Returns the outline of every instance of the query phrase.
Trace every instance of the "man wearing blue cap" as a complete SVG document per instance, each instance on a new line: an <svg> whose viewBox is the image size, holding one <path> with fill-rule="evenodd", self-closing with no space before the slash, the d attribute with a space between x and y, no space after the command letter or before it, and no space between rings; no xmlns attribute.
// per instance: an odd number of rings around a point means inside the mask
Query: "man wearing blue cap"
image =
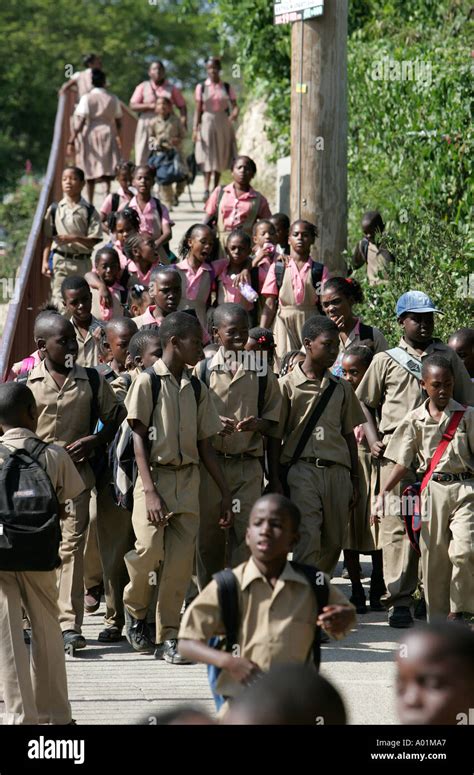
<svg viewBox="0 0 474 775"><path fill-rule="evenodd" d="M380 461L380 490L382 490L394 467L394 463L384 457L384 451L394 432L407 414L421 405L425 397L420 385L422 360L429 355L436 354L444 356L452 365L454 376L454 399L462 404L474 405L474 386L462 361L452 349L433 337L435 313L442 314L427 295L419 291L408 291L399 298L396 305L396 316L404 332L397 347L375 355L357 390L357 396L361 402L368 421L375 431L374 412L380 417L378 436L381 440L372 445L372 455ZM381 520L380 533L383 552L384 576L387 588L383 601L387 608L393 608L389 620L390 627L410 627L413 623L411 608L418 578L418 557L406 536L402 520L398 514L392 513ZM393 495L400 495L405 486L414 482L416 478L414 469L393 491Z"/></svg>

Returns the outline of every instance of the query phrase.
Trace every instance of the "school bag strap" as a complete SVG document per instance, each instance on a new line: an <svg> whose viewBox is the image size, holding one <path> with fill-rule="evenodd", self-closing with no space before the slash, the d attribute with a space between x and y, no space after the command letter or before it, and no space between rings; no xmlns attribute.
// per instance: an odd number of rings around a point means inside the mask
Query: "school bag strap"
<svg viewBox="0 0 474 775"><path fill-rule="evenodd" d="M373 342L374 340L374 330L372 326L367 325L364 323L360 322L359 327L359 336L361 341L369 340Z"/></svg>
<svg viewBox="0 0 474 775"><path fill-rule="evenodd" d="M119 194L115 192L115 193L112 194L111 203L111 211L113 212L117 212L120 202L120 198Z"/></svg>
<svg viewBox="0 0 474 775"><path fill-rule="evenodd" d="M46 462L43 457L43 463L39 458L45 450L49 445L48 443L42 440L30 437L24 440L24 448L32 459L34 459L43 470L46 471Z"/></svg>
<svg viewBox="0 0 474 775"><path fill-rule="evenodd" d="M162 205L160 201L157 197L152 197L155 203L156 207L160 220L160 224L161 224L163 217L163 212Z"/></svg>
<svg viewBox="0 0 474 775"><path fill-rule="evenodd" d="M264 407L266 390L268 382L268 375L266 374L261 377L258 377L258 394L257 405L258 417L261 417ZM199 364L199 380L203 382L209 389L210 386L210 375L211 371L209 367L210 358L206 358Z"/></svg>
<svg viewBox="0 0 474 775"><path fill-rule="evenodd" d="M309 418L297 444L295 451L286 469L288 469L298 461L317 423L329 402L330 399L339 382L339 378L335 377L332 377L328 386L319 399L310 417Z"/></svg>
<svg viewBox="0 0 474 775"><path fill-rule="evenodd" d="M233 572L230 568L226 568L213 575L213 579L216 580L219 606L225 631L225 650L230 653L238 640L239 618L239 604L237 580Z"/></svg>
<svg viewBox="0 0 474 775"><path fill-rule="evenodd" d="M320 295L320 288L324 270L324 266L321 262L312 261L311 270L311 280L314 290L319 291L318 295ZM285 262L280 259L275 262L275 276L277 287L280 291L283 281L283 279L286 268Z"/></svg>
<svg viewBox="0 0 474 775"><path fill-rule="evenodd" d="M87 375L92 393L91 403L90 424L90 433L93 433L100 415L99 397L100 383L100 375L96 368L88 367L84 367Z"/></svg>
<svg viewBox="0 0 474 775"><path fill-rule="evenodd" d="M161 387L161 376L157 374L152 366L144 370L144 371L150 378L152 394L152 401L153 405L152 414L150 420L151 425L154 410L156 405ZM201 384L199 379L193 375L191 378L191 384L195 396L196 404L199 405L201 390Z"/></svg>
<svg viewBox="0 0 474 775"><path fill-rule="evenodd" d="M421 361L408 353L406 350L400 347L396 347L386 351L386 354L399 365L420 382L421 377Z"/></svg>
<svg viewBox="0 0 474 775"><path fill-rule="evenodd" d="M58 202L52 202L50 206L50 213L52 228L52 234L53 238L57 236L58 232L57 231L56 224L55 220L58 207ZM87 215L87 230L89 228L93 214L95 209L93 203L86 203Z"/></svg>
<svg viewBox="0 0 474 775"><path fill-rule="evenodd" d="M457 429L466 409L466 406L461 410L454 411L452 415L446 431L444 432L426 471L423 477L420 488L420 494L428 484L437 466L450 443L453 439Z"/></svg>
<svg viewBox="0 0 474 775"><path fill-rule="evenodd" d="M290 564L295 571L305 576L316 598L318 611L319 615L328 604L330 588L324 573L315 566L300 563L290 560ZM321 628L316 625L312 649L313 662L317 670L319 669L321 658Z"/></svg>
<svg viewBox="0 0 474 775"><path fill-rule="evenodd" d="M364 260L366 262L367 262L368 256L369 240L365 237L360 240L360 241L358 245L359 252Z"/></svg>

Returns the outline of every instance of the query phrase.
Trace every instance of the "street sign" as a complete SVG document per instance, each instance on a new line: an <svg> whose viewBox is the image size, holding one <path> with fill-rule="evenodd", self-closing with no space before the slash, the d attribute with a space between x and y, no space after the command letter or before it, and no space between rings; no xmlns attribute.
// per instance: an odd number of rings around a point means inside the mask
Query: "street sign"
<svg viewBox="0 0 474 775"><path fill-rule="evenodd" d="M274 3L274 24L281 24L290 23L298 21L302 21L322 15L324 6L324 0L280 0Z"/></svg>

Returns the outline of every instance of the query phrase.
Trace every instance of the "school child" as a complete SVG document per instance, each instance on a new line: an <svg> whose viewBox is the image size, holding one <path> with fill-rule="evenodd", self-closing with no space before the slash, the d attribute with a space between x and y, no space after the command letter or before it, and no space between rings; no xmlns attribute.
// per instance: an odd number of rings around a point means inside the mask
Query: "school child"
<svg viewBox="0 0 474 775"><path fill-rule="evenodd" d="M132 319L144 314L147 309L151 304L151 300L148 287L138 283L136 283L128 289L127 308Z"/></svg>
<svg viewBox="0 0 474 775"><path fill-rule="evenodd" d="M226 244L226 258L219 259L213 263L217 300L217 305L228 303L237 303L249 313L249 317L252 323L258 323L258 293L262 286L258 275L255 279L255 288L249 283L251 268L251 240L248 234L239 228L229 234Z"/></svg>
<svg viewBox="0 0 474 775"><path fill-rule="evenodd" d="M73 275L65 278L61 287L61 291L65 315L70 316L77 340L78 348L77 360L78 365L90 367L95 366L99 363L99 354L100 340L103 334L103 324L91 314L92 302L92 295L87 281L82 277Z"/></svg>
<svg viewBox="0 0 474 775"><path fill-rule="evenodd" d="M148 163L157 170L157 181L159 185L160 198L170 210L179 204L179 198L187 186L187 167L181 152L182 144L187 132L180 118L173 112L171 100L165 96L157 98L155 110L156 115L151 125L150 147L151 153ZM171 151L175 152L177 159L174 169L178 168L184 176L182 180L171 183L161 183L159 173L160 163L167 160Z"/></svg>
<svg viewBox="0 0 474 775"><path fill-rule="evenodd" d="M250 237L255 220L271 218L271 212L266 198L251 187L251 181L257 171L255 163L249 156L238 156L235 160L232 167L232 183L225 186L217 186L208 199L205 208L207 214L203 223L216 222L218 235L222 248L224 249L230 232L236 229L243 229Z"/></svg>
<svg viewBox="0 0 474 775"><path fill-rule="evenodd" d="M135 284L140 284L149 287L151 274L154 268L160 265L157 249L153 237L149 234L142 232L130 236L125 243L124 247L124 251L128 261L128 270L129 276L128 285ZM168 259L160 264L168 263Z"/></svg>
<svg viewBox="0 0 474 775"><path fill-rule="evenodd" d="M283 399L282 409L278 430L268 437L269 481L270 491L281 492L280 465L287 466L287 484L291 498L301 511L302 518L299 540L294 549L294 559L300 562L319 565L320 570L332 574L346 541L350 511L358 500L359 481L357 447L353 428L365 422L365 417L353 390L347 382L334 376L329 370L338 354L338 330L336 325L325 317L316 315L306 321L301 333L306 353L304 362L278 381Z"/></svg>
<svg viewBox="0 0 474 775"><path fill-rule="evenodd" d="M377 434L372 412L377 412L380 417L378 428L379 441L371 445L372 455L379 461L380 475L380 489L384 488L395 464L384 457L385 450L393 434L408 413L422 404L424 397L420 383L422 361L430 355L437 354L447 358L454 370L454 399L462 404L474 404L474 388L462 362L453 350L439 340L433 338L434 314L439 312L430 298L420 291L408 291L399 298L396 305L396 313L403 335L397 347L375 355L357 390L357 394L366 415L366 421ZM387 590L384 602L387 608L394 608L389 617L389 625L393 627L407 627L413 624L411 609L418 578L418 557L407 539L403 523L392 502L392 513L386 515L380 523L380 542L383 552L384 577ZM393 491L394 496L400 496L402 488L415 482L415 472L410 469Z"/></svg>
<svg viewBox="0 0 474 775"><path fill-rule="evenodd" d="M232 570L238 590L239 612L237 639L239 650L236 657L234 644L231 652L212 648L206 644L211 637L224 635L225 629L216 580L212 580L185 612L180 629L178 648L182 655L195 662L203 662L221 669L217 684L218 692L230 701L263 672L280 663L311 663L316 624L335 638L344 637L355 623L354 609L342 593L325 578L329 594L328 603L321 611L318 606L316 596L307 578L287 561L287 555L298 542L301 516L296 504L276 493L260 497L252 507L246 534L246 542L251 554L250 559Z"/></svg>
<svg viewBox="0 0 474 775"><path fill-rule="evenodd" d="M437 622L409 632L397 651L396 701L400 725L469 725L474 703L474 631L458 623Z"/></svg>
<svg viewBox="0 0 474 775"><path fill-rule="evenodd" d="M149 293L152 303L142 315L134 318L135 323L139 329L146 325L153 325L160 326L165 317L173 312L177 311L181 298L182 289L180 276L174 267L164 267L159 265L153 269L150 278Z"/></svg>
<svg viewBox="0 0 474 775"><path fill-rule="evenodd" d="M298 363L303 363L305 359L305 354L299 349L297 350L292 350L285 354L281 362L281 366L279 374L280 378L285 376L292 371Z"/></svg>
<svg viewBox="0 0 474 775"><path fill-rule="evenodd" d="M135 650L148 652L153 648L145 618L153 593L150 577L161 565L156 612L156 639L155 658L180 665L186 662L178 653L176 647L181 608L192 573L195 544L199 523L199 460L203 461L221 491L220 523L223 529L232 523L231 497L210 440L222 427L205 385L189 374L185 365L195 366L202 355L201 328L197 320L183 312L176 312L163 321L160 331L164 355L152 367L161 385L153 407L152 379L148 373L139 374L132 383L126 399L127 418L133 430L134 446L139 474L134 491L132 522L136 537L135 548L126 554L125 559L130 579L124 593L127 639Z"/></svg>
<svg viewBox="0 0 474 775"><path fill-rule="evenodd" d="M43 229L45 241L43 253L42 274L52 278L51 289L52 301L61 308L61 284L64 279L72 275L84 276L91 268L91 255L94 245L101 241L102 233L98 212L81 195L85 182L84 172L79 167L65 167L62 176L62 189L64 196L58 204L54 203L49 206L44 217ZM50 252L52 256L52 267L49 263Z"/></svg>
<svg viewBox="0 0 474 775"><path fill-rule="evenodd" d="M108 364L110 368L117 376L126 371L126 361L130 340L138 331L136 324L131 318L122 317L111 320L105 325L105 334L108 347L112 356L112 360Z"/></svg>
<svg viewBox="0 0 474 775"><path fill-rule="evenodd" d="M365 594L361 583L359 559L359 553L372 555L372 569L370 589L370 606L372 611L385 611L379 599L386 591L383 579L382 552L378 547L378 530L376 525L370 530L370 521L373 487L376 478L372 463L371 450L362 424L355 428L354 432L358 447L359 501L351 513L349 525L348 537L344 551L344 559L352 586L351 602L355 605L357 613L362 614L367 612ZM369 347L361 345L351 345L344 353L341 364L342 376L356 390L373 358L373 353Z"/></svg>
<svg viewBox="0 0 474 775"><path fill-rule="evenodd" d="M94 258L95 269L96 275L99 279L106 287L112 301L112 306L107 306L107 299L100 295L102 293L89 282L91 272L85 278L89 285L92 295L92 303L91 312L93 317L100 321L109 321L113 318L123 317L127 294L126 288L120 283L121 269L119 257L114 248L106 246L97 251Z"/></svg>
<svg viewBox="0 0 474 775"><path fill-rule="evenodd" d="M454 373L451 364L441 355L435 354L423 359L421 385L429 397L422 405L408 413L395 431L385 451L385 457L396 464L379 494L375 512L383 516L387 506L385 497L417 461L423 477L420 495L421 530L419 537L424 588L428 619L439 616L462 618L464 612L471 612L474 608L474 410L453 401ZM452 438L447 444L443 441L447 436Z"/></svg>
<svg viewBox="0 0 474 775"><path fill-rule="evenodd" d="M75 502L75 508L64 518L60 554L62 563L59 572L59 597L60 621L65 647L84 648L86 643L81 633L84 608L83 577L83 554L89 515L90 494L95 482L91 464L94 451L112 439L119 424L123 418L124 412L106 381L92 369L88 371L77 363L78 345L73 324L62 316L52 314L40 318L35 325L35 338L38 348L44 355L42 362L30 372L27 383L35 398L38 410L37 435L45 441L57 443L65 448L74 462L84 482L85 489ZM93 433L98 418L105 427L97 434Z"/></svg>
<svg viewBox="0 0 474 775"><path fill-rule="evenodd" d="M290 350L302 348L301 330L306 320L318 312L318 304L322 285L329 277L327 268L313 260L310 255L311 248L317 236L317 231L315 225L303 220L293 222L290 231L290 258L287 267L283 262L273 263L270 267L261 293L266 299L260 322L261 327L271 328L274 321L274 332L277 358L281 359Z"/></svg>
<svg viewBox="0 0 474 775"><path fill-rule="evenodd" d="M18 362L13 364L11 369L7 377L6 382L17 380L20 377L26 376L34 367L40 363L41 359L41 354L38 349ZM36 319L43 315L47 315L51 312L58 314L60 314L59 310L54 304L46 303L38 314Z"/></svg>
<svg viewBox="0 0 474 775"><path fill-rule="evenodd" d="M119 163L116 168L116 180L118 184L117 192L112 194L107 195L100 209L100 215L103 227L106 231L110 231L107 224L110 214L117 213L121 210L127 207L130 201L133 197L133 193L130 189L135 168L133 162L125 161Z"/></svg>
<svg viewBox="0 0 474 775"><path fill-rule="evenodd" d="M168 251L168 245L172 235L170 219L168 209L151 193L154 183L154 170L148 166L138 166L135 170L133 181L133 185L137 193L130 201L128 207L138 213L140 220L140 226L139 231L151 234L154 240L160 260L167 261Z"/></svg>
<svg viewBox="0 0 474 775"><path fill-rule="evenodd" d="M332 368L333 373L337 376L342 376L342 360L347 349L354 345L363 344L370 348L375 353L386 351L389 347L388 342L378 328L369 326L362 322L361 318L354 314L353 306L364 301L364 295L360 285L354 278L333 277L324 283L321 296L321 306L323 311L329 319L333 320L339 329L339 338L340 342L338 358Z"/></svg>
<svg viewBox="0 0 474 775"><path fill-rule="evenodd" d="M275 227L273 223L270 219L263 219L256 222L253 227L252 234L252 270L258 268L258 273L261 285L263 286L269 267L273 263L276 253L276 245L277 235Z"/></svg>
<svg viewBox="0 0 474 775"><path fill-rule="evenodd" d="M369 211L363 214L361 225L364 237L360 240L355 249L353 255L353 267L356 269L366 264L367 266L367 277L370 285L376 285L387 279L387 266L396 259L387 249L380 246L380 240L385 229L385 225L381 215L378 211Z"/></svg>
<svg viewBox="0 0 474 775"><path fill-rule="evenodd" d="M276 253L279 255L289 255L290 249L289 243L290 221L289 217L284 213L275 213L270 219L274 225L276 230Z"/></svg>
<svg viewBox="0 0 474 775"><path fill-rule="evenodd" d="M0 570L0 619L2 635L0 639L0 681L2 685L4 706L3 724L72 724L71 713L68 697L63 640L59 624L57 570L35 571L16 571ZM32 391L24 384L9 383L0 385L0 426L3 430L0 440L2 451L2 465L6 462L6 452L23 451L34 457L48 476L57 499L57 513L61 519L65 519L67 506L80 496L85 486L69 455L57 444L44 445L36 434L37 410ZM31 622L31 663L23 640L22 608ZM31 537L31 547L36 542Z"/></svg>
<svg viewBox="0 0 474 775"><path fill-rule="evenodd" d="M202 328L207 331L207 314L215 272L213 263L217 253L217 244L212 230L207 226L200 224L194 224L186 231L179 248L179 256L181 260L176 264L176 268L181 278L182 284L182 298L180 304L181 309L185 306L195 309Z"/></svg>
<svg viewBox="0 0 474 775"><path fill-rule="evenodd" d="M194 373L205 381L209 389L211 399L223 425L212 439L211 443L218 457L233 500L238 504L229 538L230 561L233 567L248 558L248 550L245 541L245 532L251 507L262 491L262 476L263 436L272 426L276 427L280 416L281 398L276 378L266 364L260 364L245 351L248 335L248 320L245 311L238 304L222 304L214 311L214 327L220 347L218 352L209 360L198 365ZM201 590L211 579L213 574L225 567L226 536L219 526L220 493L210 476L201 466L200 521L196 561L198 581Z"/></svg>
<svg viewBox="0 0 474 775"><path fill-rule="evenodd" d="M117 213L115 221L114 232L115 240L112 247L118 252L122 273L120 280L123 285L128 285L128 264L129 260L125 254L124 249L125 244L129 237L138 233L140 229L140 218L137 211L127 207Z"/></svg>
<svg viewBox="0 0 474 775"><path fill-rule="evenodd" d="M456 352L463 362L466 369L472 381L474 382L474 328L461 328L450 336L448 342L448 346Z"/></svg>
<svg viewBox="0 0 474 775"><path fill-rule="evenodd" d="M245 348L247 351L260 352L265 352L268 365L273 371L275 344L273 334L270 330L260 327L250 328L247 342Z"/></svg>

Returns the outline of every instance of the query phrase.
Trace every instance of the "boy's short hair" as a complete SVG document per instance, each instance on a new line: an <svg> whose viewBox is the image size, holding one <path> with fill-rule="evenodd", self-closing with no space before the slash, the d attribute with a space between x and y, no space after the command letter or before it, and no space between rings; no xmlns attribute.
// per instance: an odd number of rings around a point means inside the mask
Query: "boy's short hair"
<svg viewBox="0 0 474 775"><path fill-rule="evenodd" d="M280 212L278 212L272 215L270 220L273 222L281 222L284 226L284 227L289 229L290 227L290 219L286 213Z"/></svg>
<svg viewBox="0 0 474 775"><path fill-rule="evenodd" d="M287 497L278 493L267 493L256 500L253 505L252 509L261 502L271 500L276 502L279 511L287 513L291 520L293 531L298 531L301 521L301 513L297 505Z"/></svg>
<svg viewBox="0 0 474 775"><path fill-rule="evenodd" d="M56 331L59 327L64 327L68 325L72 326L71 322L65 317L59 313L49 312L40 313L35 320L34 329L34 338L36 343L40 339L46 339L51 336L53 331Z"/></svg>
<svg viewBox="0 0 474 775"><path fill-rule="evenodd" d="M35 399L33 394L29 387L24 383L9 382L0 384L0 425L7 422L9 425L21 427L21 419L24 412L27 408L35 404Z"/></svg>
<svg viewBox="0 0 474 775"><path fill-rule="evenodd" d="M385 227L382 217L379 211L368 211L363 214L361 224L364 233L368 231L372 232L377 230L384 231Z"/></svg>
<svg viewBox="0 0 474 775"><path fill-rule="evenodd" d="M230 318L241 318L248 321L248 315L244 308L238 304L230 302L219 305L215 310L214 308L213 319L213 327L218 328L221 326Z"/></svg>
<svg viewBox="0 0 474 775"><path fill-rule="evenodd" d="M111 332L114 333L118 333L124 331L132 337L138 330L136 324L132 318L124 317L118 317L110 320L104 324L106 336Z"/></svg>
<svg viewBox="0 0 474 775"><path fill-rule="evenodd" d="M251 249L252 243L250 235L245 231L241 228L234 228L229 234L226 240L226 247L230 243L231 239L236 237L244 241L248 249Z"/></svg>
<svg viewBox="0 0 474 775"><path fill-rule="evenodd" d="M150 275L150 286L156 279L160 275L164 275L168 274L176 276L180 278L178 270L173 266L160 264L153 268Z"/></svg>
<svg viewBox="0 0 474 775"><path fill-rule="evenodd" d="M474 346L474 328L464 327L459 329L449 336L448 345L451 340L457 339L469 346Z"/></svg>
<svg viewBox="0 0 474 775"><path fill-rule="evenodd" d="M454 371L451 362L445 357L441 355L434 354L422 359L422 363L421 374L422 378L425 378L430 368L441 368L449 371L454 377Z"/></svg>
<svg viewBox="0 0 474 775"><path fill-rule="evenodd" d="M142 357L145 350L149 343L158 341L161 345L161 340L159 328L155 326L154 329L141 329L131 337L128 347L128 352L133 360L138 357Z"/></svg>
<svg viewBox="0 0 474 775"><path fill-rule="evenodd" d="M120 265L120 261L119 256L117 252L113 247L109 246L105 246L97 251L95 254L94 261L95 266L97 267L100 257L106 254Z"/></svg>
<svg viewBox="0 0 474 775"><path fill-rule="evenodd" d="M64 301L66 297L66 291L70 290L75 291L85 288L90 291L90 287L84 277L77 275L70 275L64 279L61 285L61 294Z"/></svg>
<svg viewBox="0 0 474 775"><path fill-rule="evenodd" d="M70 165L67 166L63 168L63 173L68 170L72 170L76 175L81 182L85 182L85 175L84 171L80 168L76 166Z"/></svg>
<svg viewBox="0 0 474 775"><path fill-rule="evenodd" d="M91 79L93 87L97 87L100 88L105 86L106 80L106 75L101 69L97 68L92 68Z"/></svg>
<svg viewBox="0 0 474 775"><path fill-rule="evenodd" d="M364 345L353 345L346 349L343 355L343 359L347 356L353 356L359 358L364 364L367 369L373 360L374 354L370 348Z"/></svg>
<svg viewBox="0 0 474 775"><path fill-rule="evenodd" d="M474 631L472 630L463 623L438 620L425 625L421 630L416 629L407 634L407 638L422 636L433 636L439 639L442 643L442 655L454 657L463 661L474 679Z"/></svg>
<svg viewBox="0 0 474 775"><path fill-rule="evenodd" d="M301 334L301 338L303 343L306 338L312 341L323 333L338 333L339 329L333 321L321 315L314 315L306 320L303 326Z"/></svg>
<svg viewBox="0 0 474 775"><path fill-rule="evenodd" d="M164 349L173 336L183 339L188 335L195 332L197 330L201 331L201 327L198 319L184 312L175 312L168 315L163 321L159 330L162 345Z"/></svg>
<svg viewBox="0 0 474 775"><path fill-rule="evenodd" d="M46 309L48 310L42 310L36 317L34 325L33 336L34 340L36 341L38 337L38 331L40 330L41 326L43 320L51 316L58 316L63 317L58 310L52 310Z"/></svg>

